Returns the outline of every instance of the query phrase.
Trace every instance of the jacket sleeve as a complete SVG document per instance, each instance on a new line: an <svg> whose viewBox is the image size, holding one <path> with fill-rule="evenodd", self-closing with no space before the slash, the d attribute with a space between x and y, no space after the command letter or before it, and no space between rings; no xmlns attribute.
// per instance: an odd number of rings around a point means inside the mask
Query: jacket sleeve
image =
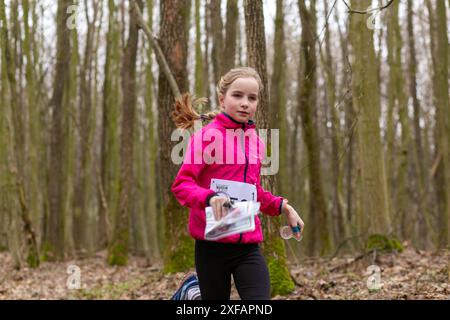
<svg viewBox="0 0 450 320"><path fill-rule="evenodd" d="M262 187L260 183L260 174L258 174L257 182L256 186L257 190L257 199L261 204L260 211L268 215L273 216L277 216L281 214L282 210L283 197L275 196L271 193L269 191L265 191ZM259 173L261 170L261 164L260 166Z"/></svg>
<svg viewBox="0 0 450 320"><path fill-rule="evenodd" d="M186 155L182 165L171 187L172 192L180 204L189 208L194 209L204 210L208 204L209 200L215 193L214 191L200 186L197 183L197 178L206 165L203 160L202 153L202 142L198 142L199 146L198 146L193 143L195 137L192 137L189 142ZM198 157L200 156L201 161L195 162L195 156L196 152Z"/></svg>

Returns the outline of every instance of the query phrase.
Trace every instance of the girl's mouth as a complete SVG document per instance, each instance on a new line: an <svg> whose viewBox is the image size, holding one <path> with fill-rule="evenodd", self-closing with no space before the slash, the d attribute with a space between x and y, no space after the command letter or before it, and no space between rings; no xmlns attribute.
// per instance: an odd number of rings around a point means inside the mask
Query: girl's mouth
<svg viewBox="0 0 450 320"><path fill-rule="evenodd" d="M246 112L240 111L236 111L239 113L238 114L247 116L250 115Z"/></svg>

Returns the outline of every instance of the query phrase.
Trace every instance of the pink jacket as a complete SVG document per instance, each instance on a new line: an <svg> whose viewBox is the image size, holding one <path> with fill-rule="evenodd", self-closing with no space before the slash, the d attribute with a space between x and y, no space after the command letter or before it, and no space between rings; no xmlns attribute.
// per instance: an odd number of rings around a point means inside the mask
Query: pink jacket
<svg viewBox="0 0 450 320"><path fill-rule="evenodd" d="M189 231L192 237L199 240L204 240L204 233L206 224L205 209L210 199L215 193L210 189L211 179L223 179L254 184L257 189L257 201L261 203L260 211L268 215L275 216L280 214L283 198L275 196L263 189L260 184L261 161L264 154L264 144L256 133L254 122L250 120L247 124L237 122L223 111L210 123L199 130L191 137L184 161L172 185L171 190L181 205L190 208L189 219ZM255 231L233 235L217 240L217 242L236 243L258 243L263 240L263 236L260 219L255 216ZM229 136L231 132L246 133L238 138ZM213 145L218 146L222 142L223 148L222 155L219 148L213 148ZM230 156L234 158L232 164L227 164ZM245 140L245 157L242 146ZM240 128L244 131L234 131Z"/></svg>

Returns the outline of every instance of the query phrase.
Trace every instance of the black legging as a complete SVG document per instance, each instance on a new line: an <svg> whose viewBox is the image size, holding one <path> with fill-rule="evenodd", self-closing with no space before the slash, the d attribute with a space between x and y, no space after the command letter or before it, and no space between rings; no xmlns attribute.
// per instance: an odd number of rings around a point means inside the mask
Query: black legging
<svg viewBox="0 0 450 320"><path fill-rule="evenodd" d="M230 298L231 284L231 276L232 274L238 292L242 300L270 300L270 281L269 274L266 263L262 255L258 244L239 244L221 243L209 241L201 241L197 240L195 244L195 260L202 300L227 300Z"/></svg>

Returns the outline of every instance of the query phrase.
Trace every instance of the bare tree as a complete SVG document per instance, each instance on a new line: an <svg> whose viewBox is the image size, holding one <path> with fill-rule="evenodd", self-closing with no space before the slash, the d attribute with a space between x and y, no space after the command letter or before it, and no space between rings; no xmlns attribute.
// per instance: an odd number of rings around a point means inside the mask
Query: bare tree
<svg viewBox="0 0 450 320"><path fill-rule="evenodd" d="M165 220L165 271L170 272L181 271L193 266L193 240L187 233L188 215L185 208L181 207L171 192L170 188L179 169L170 158L172 146L170 138L175 126L170 117L176 96L170 85L166 74L160 72L158 83L159 87L158 94L158 120L159 160L160 184L160 208ZM188 92L187 61L187 51L188 31L186 25L187 13L190 7L190 1L175 0L177 1L160 1L160 38L165 40L160 42L163 55L166 59L180 92Z"/></svg>
<svg viewBox="0 0 450 320"><path fill-rule="evenodd" d="M49 224L49 235L48 244L50 245L49 252L53 252L56 258L64 256L64 212L63 208L64 194L64 179L63 164L65 157L64 153L65 143L65 138L63 134L64 111L63 97L69 85L69 77L71 49L70 38L70 30L66 24L68 13L68 8L71 4L71 0L58 0L58 7L57 18L56 69L53 88L53 94L50 103L50 107L52 111L52 124L50 138L50 167L48 180Z"/></svg>
<svg viewBox="0 0 450 320"><path fill-rule="evenodd" d="M128 261L129 223L131 212L131 206L133 178L133 160L134 140L133 140L135 121L136 87L135 83L136 75L136 61L138 41L138 24L137 13L133 6L130 6L129 11L130 18L129 35L125 49L122 62L122 82L121 84L123 93L122 112L121 135L120 156L119 198L115 218L115 222L113 238L109 248L108 261L110 265L126 265ZM138 1L139 6L142 8L142 1Z"/></svg>
<svg viewBox="0 0 450 320"><path fill-rule="evenodd" d="M316 69L317 65L316 56L315 33L315 1L312 1L308 9L304 0L299 0L298 3L302 26L301 49L301 59L304 63L302 69L301 78L301 84L298 95L298 106L302 121L303 137L307 150L309 174L310 198L310 223L312 230L311 240L309 238L309 253L313 254L317 251L321 254L329 253L331 249L331 237L327 217L327 211L326 207L322 181L322 173L320 165L320 147L317 129L313 114L316 103L316 95L314 91L316 80Z"/></svg>
<svg viewBox="0 0 450 320"><path fill-rule="evenodd" d="M353 104L358 117L358 121L356 129L358 134L359 162L361 173L361 202L363 215L359 216L359 229L363 234L370 233L388 234L391 230L391 221L390 217L382 146L381 142L379 121L380 111L380 102L378 94L378 85L376 67L376 60L373 42L373 31L366 26L366 19L363 15L351 14L351 32L350 39L353 57L352 66L352 84ZM367 8L371 0L357 2Z"/></svg>

